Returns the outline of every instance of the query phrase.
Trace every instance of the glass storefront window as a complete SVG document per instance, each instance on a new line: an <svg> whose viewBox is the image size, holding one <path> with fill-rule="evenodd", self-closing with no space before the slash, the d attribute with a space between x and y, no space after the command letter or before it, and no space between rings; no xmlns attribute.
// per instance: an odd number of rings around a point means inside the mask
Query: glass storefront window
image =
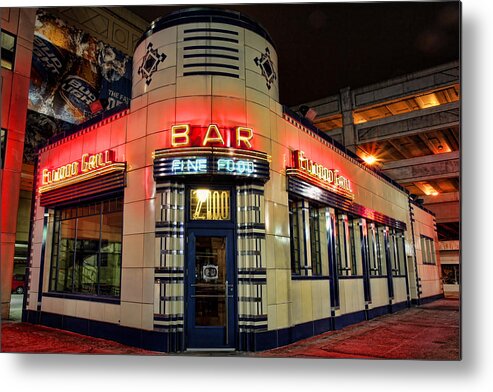
<svg viewBox="0 0 493 392"><path fill-rule="evenodd" d="M352 275L357 275L362 273L362 239L360 223L360 218L348 219L349 233L350 242L351 264L351 269Z"/></svg>
<svg viewBox="0 0 493 392"><path fill-rule="evenodd" d="M433 239L429 237L422 235L421 238L421 246L422 260L423 264L432 264L432 265L436 264L436 260L435 247Z"/></svg>
<svg viewBox="0 0 493 392"><path fill-rule="evenodd" d="M15 36L3 30L0 31L1 39L1 67L12 71L14 65L15 43Z"/></svg>
<svg viewBox="0 0 493 392"><path fill-rule="evenodd" d="M346 215L341 214L337 216L337 247L336 251L337 255L337 266L339 275L346 276L351 274L350 256L350 252L348 244L349 236L348 219Z"/></svg>
<svg viewBox="0 0 493 392"><path fill-rule="evenodd" d="M192 189L190 195L190 220L230 220L230 191L228 190Z"/></svg>
<svg viewBox="0 0 493 392"><path fill-rule="evenodd" d="M319 210L314 206L310 204L309 211L310 240L311 261L312 267L312 275L322 275L321 247L320 246L320 225Z"/></svg>
<svg viewBox="0 0 493 392"><path fill-rule="evenodd" d="M460 265L458 264L447 264L449 265L442 264L442 280L444 284L455 284L453 285L459 284L460 280Z"/></svg>
<svg viewBox="0 0 493 392"><path fill-rule="evenodd" d="M405 243L404 232L400 230L395 229L395 239L397 251L396 254L397 257L395 269L396 271L396 275L405 275L406 272L405 267L406 258L405 251Z"/></svg>
<svg viewBox="0 0 493 392"><path fill-rule="evenodd" d="M298 208L298 202L294 201L289 201L289 218L291 239L290 243L291 247L291 265L292 273L297 275L301 274L301 259L300 244L299 229L300 231Z"/></svg>
<svg viewBox="0 0 493 392"><path fill-rule="evenodd" d="M0 132L0 169L3 169L4 165L6 148L7 136L7 130L2 128Z"/></svg>
<svg viewBox="0 0 493 392"><path fill-rule="evenodd" d="M123 215L123 204L121 199L114 199L73 208L56 210L55 216L50 286L50 291L105 296L120 296L120 284L122 245Z"/></svg>

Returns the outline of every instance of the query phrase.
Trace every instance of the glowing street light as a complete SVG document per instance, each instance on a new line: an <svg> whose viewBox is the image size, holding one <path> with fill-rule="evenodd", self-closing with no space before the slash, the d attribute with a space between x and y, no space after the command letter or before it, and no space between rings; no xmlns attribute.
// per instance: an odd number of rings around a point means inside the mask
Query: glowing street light
<svg viewBox="0 0 493 392"><path fill-rule="evenodd" d="M367 155L362 159L364 160L366 164L371 165L375 164L377 162L377 158L375 156L371 155Z"/></svg>

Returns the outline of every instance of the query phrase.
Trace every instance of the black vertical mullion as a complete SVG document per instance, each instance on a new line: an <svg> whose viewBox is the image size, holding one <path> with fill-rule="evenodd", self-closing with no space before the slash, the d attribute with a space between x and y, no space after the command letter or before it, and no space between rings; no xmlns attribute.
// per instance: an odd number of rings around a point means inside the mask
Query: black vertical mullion
<svg viewBox="0 0 493 392"><path fill-rule="evenodd" d="M392 245L393 243L393 252L394 256L393 260L394 264L393 269L393 274L395 275L399 275L399 271L398 260L397 240L395 229L390 229L390 234L393 238Z"/></svg>
<svg viewBox="0 0 493 392"><path fill-rule="evenodd" d="M393 283L392 274L392 268L391 264L390 255L389 236L388 229L384 229L384 242L385 256L385 260L387 268L387 279L388 283L389 299L393 299L394 297Z"/></svg>
<svg viewBox="0 0 493 392"><path fill-rule="evenodd" d="M353 219L348 216L348 225L349 237L351 252L351 265L352 275L356 275L358 274L357 267L356 252L355 239L355 232L354 223Z"/></svg>
<svg viewBox="0 0 493 392"><path fill-rule="evenodd" d="M380 235L379 228L375 223L375 230L374 230L376 246L375 249L376 251L375 256L376 266L378 271L378 275L382 275L383 271L382 264L383 259L382 248L383 245L380 242Z"/></svg>
<svg viewBox="0 0 493 392"><path fill-rule="evenodd" d="M331 214L330 210L325 209L328 216L328 221L326 234L327 236L327 242L329 257L329 274L331 278L330 281L330 296L331 308L339 308L339 297L337 256L337 250L336 246L337 236L336 225L337 227L337 221L335 215ZM327 215L326 216L326 223L327 221Z"/></svg>
<svg viewBox="0 0 493 392"><path fill-rule="evenodd" d="M100 279L101 257L102 237L102 225L103 207L103 203L105 202L101 202L100 205L100 209L99 213L100 219L100 225L99 230L100 234L99 239L99 244L97 256L97 270L96 289L96 293L99 297L100 293Z"/></svg>
<svg viewBox="0 0 493 392"><path fill-rule="evenodd" d="M408 277L407 260L405 248L405 242L404 231L403 233L402 231L400 240L401 240L403 248L403 255L404 261L403 259L405 275L406 289L407 298L408 302L410 299L410 290Z"/></svg>
<svg viewBox="0 0 493 392"><path fill-rule="evenodd" d="M79 221L78 210L76 210L76 221L75 232L75 236L73 244L73 249L74 253L72 263L72 283L71 292L73 293L75 292L74 288L75 278L75 270L76 266L75 266L77 254L77 248L76 243L77 245L78 231L78 225Z"/></svg>
<svg viewBox="0 0 493 392"><path fill-rule="evenodd" d="M307 232L307 228L305 226L307 220L306 216L306 212L308 208L307 203L304 201L301 202L302 208L302 225L300 226L299 224L299 229L301 228L303 233L304 254L303 263L303 268L304 276L308 276L309 275L308 264L307 240L306 236ZM300 274L301 272L301 259L300 261ZM311 261L310 259L310 263L311 265Z"/></svg>
<svg viewBox="0 0 493 392"><path fill-rule="evenodd" d="M55 277L55 281L54 288L50 287L50 289L56 291L58 291L58 286L59 270L60 266L59 262L61 234L61 212L60 214L58 210L54 215L55 222L54 223L54 238L57 237L56 243L57 253L56 258ZM51 275L53 272L53 266L51 266L50 283L51 287ZM53 256L52 258L52 263L53 261Z"/></svg>
<svg viewBox="0 0 493 392"><path fill-rule="evenodd" d="M361 250L363 275L364 279L364 283L365 291L364 289L365 299L366 302L371 302L371 291L369 267L369 256L368 233L368 225L367 227L366 234L363 229L363 224L359 224L360 230Z"/></svg>
<svg viewBox="0 0 493 392"><path fill-rule="evenodd" d="M348 276L349 274L348 265L347 238L346 231L350 230L349 229L348 226L348 222L343 216L342 220L343 232L343 239L344 259L344 275ZM341 262L341 266L342 268L342 264Z"/></svg>

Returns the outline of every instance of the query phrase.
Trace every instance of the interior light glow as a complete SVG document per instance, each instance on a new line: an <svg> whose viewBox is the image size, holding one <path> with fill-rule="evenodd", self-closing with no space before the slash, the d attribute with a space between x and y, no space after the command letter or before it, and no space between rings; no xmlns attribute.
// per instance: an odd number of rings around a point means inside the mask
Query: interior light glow
<svg viewBox="0 0 493 392"><path fill-rule="evenodd" d="M194 192L196 192L196 195L199 202L203 203L207 201L210 191L211 190L205 189L198 189Z"/></svg>

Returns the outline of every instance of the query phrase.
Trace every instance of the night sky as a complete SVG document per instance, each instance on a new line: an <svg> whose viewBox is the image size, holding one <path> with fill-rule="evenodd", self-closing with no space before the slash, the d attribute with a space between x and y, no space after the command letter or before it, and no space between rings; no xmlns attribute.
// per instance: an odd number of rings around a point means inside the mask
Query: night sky
<svg viewBox="0 0 493 392"><path fill-rule="evenodd" d="M275 44L279 58L280 103L291 106L332 95L347 86L355 88L379 82L395 76L417 71L458 59L460 54L460 3L454 2L408 2L356 3L270 4L212 6L240 11L260 23L270 34ZM150 21L187 6L140 6L128 8L146 20Z"/></svg>

